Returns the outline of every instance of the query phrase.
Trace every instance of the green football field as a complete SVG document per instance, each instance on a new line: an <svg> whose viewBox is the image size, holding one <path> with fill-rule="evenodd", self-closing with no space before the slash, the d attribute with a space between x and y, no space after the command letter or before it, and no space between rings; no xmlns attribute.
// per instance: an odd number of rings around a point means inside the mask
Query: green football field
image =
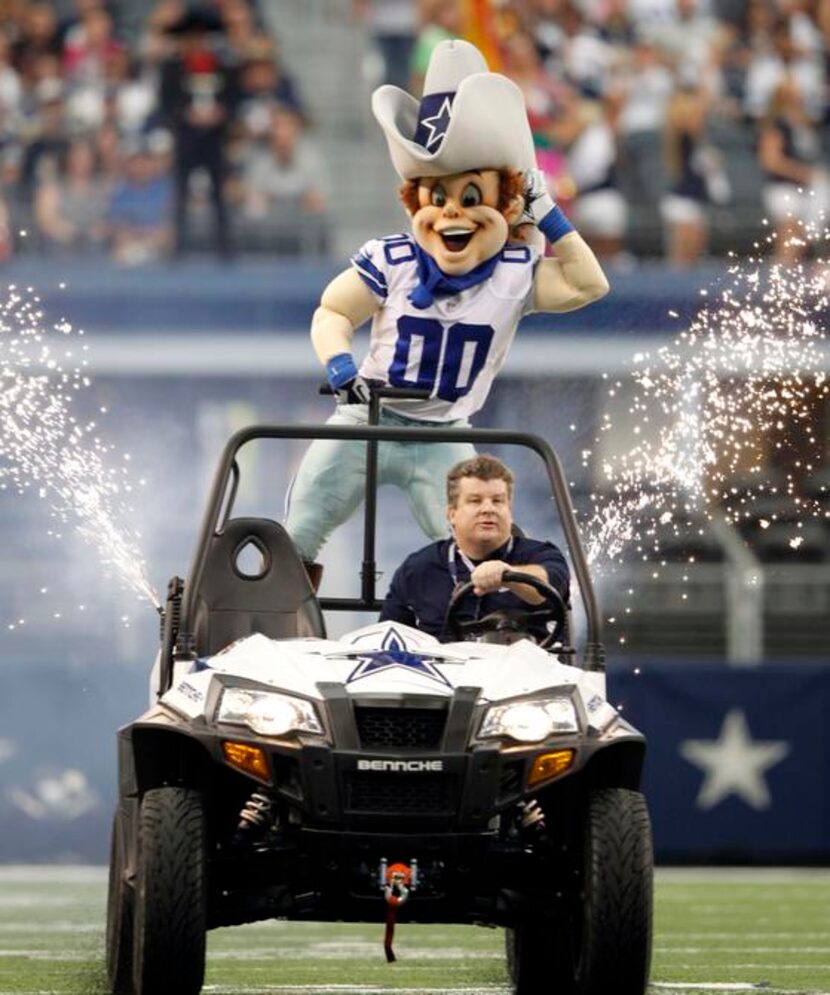
<svg viewBox="0 0 830 995"><path fill-rule="evenodd" d="M652 992L691 995L708 992L752 992L830 995L830 871L668 870L658 873ZM265 995L269 993L329 995L394 992L481 993L508 995L502 952L502 931L470 927L399 926L396 938L397 964L387 965L382 955L382 925L270 923L211 932L205 991L217 995ZM103 932L105 872L97 868L0 868L0 995L103 995Z"/></svg>

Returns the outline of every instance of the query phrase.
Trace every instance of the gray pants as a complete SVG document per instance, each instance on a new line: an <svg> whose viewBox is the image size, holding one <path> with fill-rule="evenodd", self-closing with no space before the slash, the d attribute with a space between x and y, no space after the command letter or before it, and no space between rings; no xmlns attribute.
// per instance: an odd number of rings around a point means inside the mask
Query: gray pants
<svg viewBox="0 0 830 995"><path fill-rule="evenodd" d="M365 492L366 445L362 442L346 442L339 440L316 440L310 445L289 490L286 529L305 560L314 561L331 532L353 514L363 499ZM416 521L427 537L432 540L444 539L449 533L446 512L446 474L456 463L475 456L473 445L466 443L438 443L390 442L378 446L378 485L394 484L404 491ZM367 425L369 409L364 405L344 405L327 420L330 425ZM383 409L379 420L382 425L450 428L468 426L466 420L437 423L409 419Z"/></svg>

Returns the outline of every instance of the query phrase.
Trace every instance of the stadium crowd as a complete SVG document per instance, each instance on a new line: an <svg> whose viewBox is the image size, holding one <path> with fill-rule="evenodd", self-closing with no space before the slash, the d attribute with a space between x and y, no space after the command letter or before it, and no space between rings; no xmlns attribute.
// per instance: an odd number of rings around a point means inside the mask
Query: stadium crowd
<svg viewBox="0 0 830 995"><path fill-rule="evenodd" d="M642 249L636 235L654 225L667 259L676 266L690 266L709 251L713 219L734 238L741 223L757 238L763 214L785 235L799 219L812 220L827 203L828 91L830 0L344 0L332 6L346 18L368 24L383 66L381 77L418 92L432 47L444 37L466 36L484 51L492 68L511 76L525 92L539 159L557 199L606 262L621 262ZM50 253L106 252L126 266L208 247L226 259L238 251L324 253L330 241L330 180L298 85L281 65L279 47L253 0L219 0L194 8L179 0L158 0L152 5L100 0L3 0L0 8L0 258L23 250ZM780 237L774 252L791 259L801 247Z"/></svg>
<svg viewBox="0 0 830 995"><path fill-rule="evenodd" d="M158 0L130 38L117 17L127 7L98 0L75 0L62 12L59 3L10 0L0 5L0 258L24 249L52 254L109 253L119 264L134 265L206 247L229 259L237 247L295 252L324 250L327 185L320 155L306 135L306 112L293 80L282 71L274 37L265 30L248 0L225 0L208 8L189 8L180 0ZM300 223L299 217L321 220L321 224Z"/></svg>

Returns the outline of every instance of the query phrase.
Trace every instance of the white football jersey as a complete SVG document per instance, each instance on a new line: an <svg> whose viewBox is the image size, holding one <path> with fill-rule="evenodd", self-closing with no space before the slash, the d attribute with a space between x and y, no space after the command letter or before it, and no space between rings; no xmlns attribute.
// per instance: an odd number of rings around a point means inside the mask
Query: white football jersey
<svg viewBox="0 0 830 995"><path fill-rule="evenodd" d="M382 306L373 318L369 351L359 370L363 377L402 387L429 389L432 397L424 401L384 402L386 406L406 416L436 422L468 418L484 405L494 378L503 365L521 317L532 309L534 272L539 256L535 249L522 244L509 244L503 248L493 274L481 283L452 296L436 297L432 306L419 310L407 298L418 282L416 257L412 235L401 234L368 241L351 260L354 267Z"/></svg>

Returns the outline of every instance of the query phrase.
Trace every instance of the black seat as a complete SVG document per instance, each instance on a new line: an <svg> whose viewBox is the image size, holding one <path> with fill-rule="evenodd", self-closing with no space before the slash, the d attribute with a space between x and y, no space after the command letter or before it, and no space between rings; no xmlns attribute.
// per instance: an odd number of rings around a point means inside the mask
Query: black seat
<svg viewBox="0 0 830 995"><path fill-rule="evenodd" d="M320 607L302 562L291 540L281 525L268 519L236 518L227 522L222 532L212 539L195 602L195 625L196 650L200 656L212 655L237 639L257 632L272 638L325 637L325 625Z"/></svg>

